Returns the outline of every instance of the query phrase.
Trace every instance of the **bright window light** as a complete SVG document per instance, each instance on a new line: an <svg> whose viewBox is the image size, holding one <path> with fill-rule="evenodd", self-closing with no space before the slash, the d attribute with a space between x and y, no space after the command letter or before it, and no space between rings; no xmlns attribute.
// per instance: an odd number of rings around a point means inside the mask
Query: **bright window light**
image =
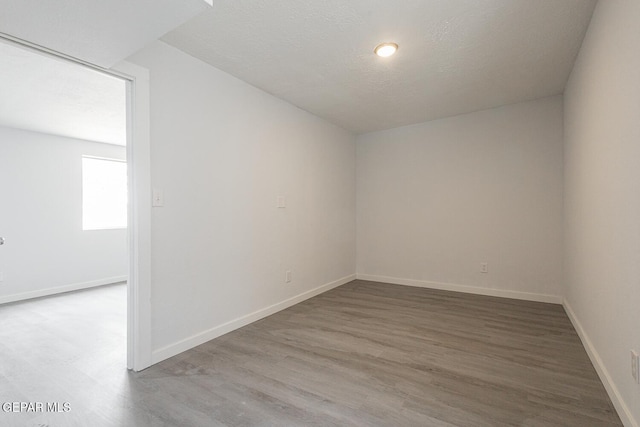
<svg viewBox="0 0 640 427"><path fill-rule="evenodd" d="M107 159L83 156L82 161L82 188L83 230L95 230L123 228L127 228L127 169L125 160Z"/></svg>

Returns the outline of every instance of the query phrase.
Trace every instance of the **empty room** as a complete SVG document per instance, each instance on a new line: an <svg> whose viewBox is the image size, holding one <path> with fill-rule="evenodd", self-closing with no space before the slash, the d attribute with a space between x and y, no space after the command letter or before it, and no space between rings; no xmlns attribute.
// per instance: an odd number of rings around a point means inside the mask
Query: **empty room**
<svg viewBox="0 0 640 427"><path fill-rule="evenodd" d="M0 177L0 426L639 426L640 420L640 187L640 3L636 0L310 0L50 1L6 0L0 5ZM93 160L119 167L120 177L105 178L99 189L126 181L126 206L116 227L122 252L100 258L119 267L96 278L74 279L93 266L80 255L107 253L107 243L96 240L73 260L57 260L75 235L108 235L110 225L87 226L88 199L82 186ZM110 96L94 90L91 104L74 98L82 83L73 74L100 76L120 86L120 144L35 129L4 119L11 114L36 115L35 101L56 100L43 117L56 126L93 131L112 114L95 107ZM31 224L32 217L54 218L71 197L69 229ZM115 209L115 200L99 192L98 218ZM88 115L66 122L57 114L70 104ZM10 71L36 92L27 97L6 79ZM84 144L62 161L54 146ZM9 155L20 151L41 162L20 163ZM51 255L35 258L47 246Z"/></svg>

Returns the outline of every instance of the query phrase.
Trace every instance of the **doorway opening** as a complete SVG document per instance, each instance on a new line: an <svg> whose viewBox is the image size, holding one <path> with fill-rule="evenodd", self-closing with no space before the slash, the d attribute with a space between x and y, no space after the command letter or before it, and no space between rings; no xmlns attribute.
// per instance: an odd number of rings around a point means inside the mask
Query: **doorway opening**
<svg viewBox="0 0 640 427"><path fill-rule="evenodd" d="M5 239L0 248L0 310L15 310L18 305L66 296L68 292L85 293L122 283L119 298L127 305L120 307L123 344L122 364L139 371L150 365L149 311L149 212L143 201L149 201L148 128L148 75L144 69L125 63L112 70L102 70L47 51L0 37L0 55L3 65L0 75L0 92L4 101L0 107L0 171L3 175L0 186L4 206L0 215L0 236ZM114 180L121 184L106 188Z"/></svg>

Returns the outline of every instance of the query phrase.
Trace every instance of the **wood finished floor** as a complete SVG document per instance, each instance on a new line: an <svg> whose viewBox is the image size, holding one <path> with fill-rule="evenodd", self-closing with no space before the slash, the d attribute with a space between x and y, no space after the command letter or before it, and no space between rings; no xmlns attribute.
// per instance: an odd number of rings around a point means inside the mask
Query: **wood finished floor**
<svg viewBox="0 0 640 427"><path fill-rule="evenodd" d="M358 281L354 281L137 373L125 371L125 286L111 286L49 298L0 306L0 401L70 402L71 412L48 414L16 414L0 412L1 426L438 426L622 426L580 342L561 306Z"/></svg>

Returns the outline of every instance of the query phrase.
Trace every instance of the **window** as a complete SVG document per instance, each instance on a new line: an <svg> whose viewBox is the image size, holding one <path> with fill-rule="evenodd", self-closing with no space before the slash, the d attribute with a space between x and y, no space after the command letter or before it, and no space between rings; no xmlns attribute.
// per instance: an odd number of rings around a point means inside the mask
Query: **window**
<svg viewBox="0 0 640 427"><path fill-rule="evenodd" d="M82 161L82 188L83 230L93 230L123 228L127 228L127 169L125 161L83 156Z"/></svg>

